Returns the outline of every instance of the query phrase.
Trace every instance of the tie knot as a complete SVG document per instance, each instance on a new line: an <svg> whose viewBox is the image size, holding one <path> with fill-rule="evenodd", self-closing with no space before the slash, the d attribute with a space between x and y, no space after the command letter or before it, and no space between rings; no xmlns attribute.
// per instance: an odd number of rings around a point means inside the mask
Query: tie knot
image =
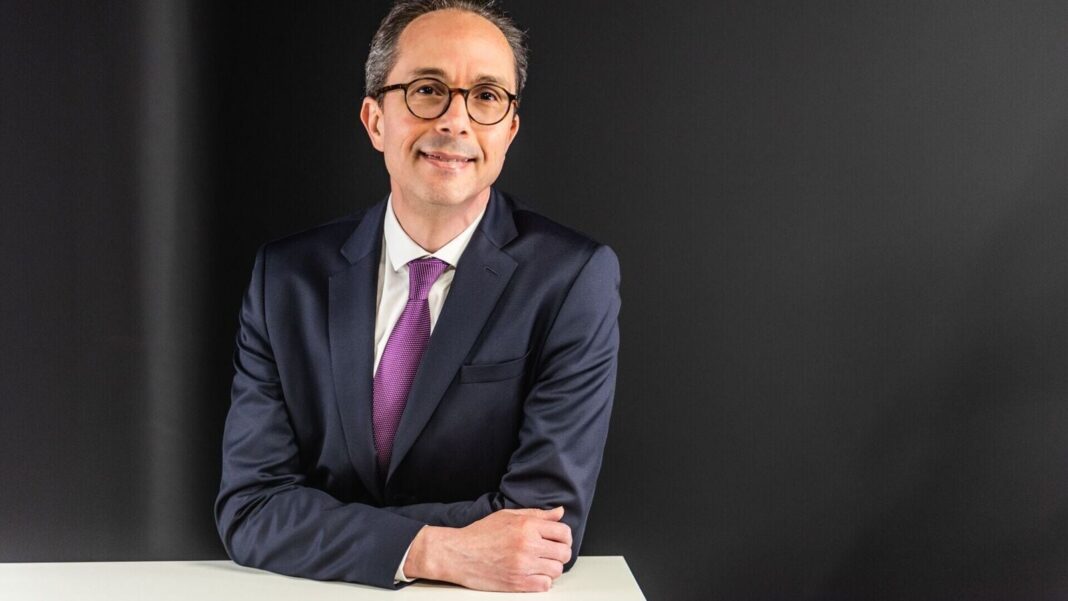
<svg viewBox="0 0 1068 601"><path fill-rule="evenodd" d="M427 257L413 260L408 263L409 271L409 300L427 300L430 288L445 270L448 264L441 260L433 257Z"/></svg>

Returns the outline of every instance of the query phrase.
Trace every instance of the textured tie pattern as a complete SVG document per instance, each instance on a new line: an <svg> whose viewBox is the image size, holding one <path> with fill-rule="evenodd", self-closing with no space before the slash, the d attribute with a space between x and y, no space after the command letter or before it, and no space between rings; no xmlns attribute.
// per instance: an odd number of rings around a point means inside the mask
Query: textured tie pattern
<svg viewBox="0 0 1068 601"><path fill-rule="evenodd" d="M435 258L430 257L409 261L409 296L406 306L390 334L378 366L373 385L373 429L376 454L380 472L384 477L389 465L395 436L416 372L430 338L430 315L428 299L430 288L447 267L447 263Z"/></svg>

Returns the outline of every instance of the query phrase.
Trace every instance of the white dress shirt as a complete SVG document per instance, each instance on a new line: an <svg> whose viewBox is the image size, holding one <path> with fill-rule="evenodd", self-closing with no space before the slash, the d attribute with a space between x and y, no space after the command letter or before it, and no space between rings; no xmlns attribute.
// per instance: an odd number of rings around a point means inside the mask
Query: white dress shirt
<svg viewBox="0 0 1068 601"><path fill-rule="evenodd" d="M430 329L432 333L454 278L455 269L475 230L485 213L485 208L468 227L436 252L430 253L413 241L402 228L394 213L390 195L385 212L381 257L378 274L374 345L374 373L376 373L389 336L407 304L409 289L409 261L425 257L438 258L449 265L431 287L428 297L430 316ZM396 581L412 582L404 574L403 567L408 555L407 550L394 577Z"/></svg>
<svg viewBox="0 0 1068 601"><path fill-rule="evenodd" d="M378 276L375 333L375 357L374 368L375 374L389 336L407 304L409 287L409 269L407 265L412 260L427 257L438 258L449 265L431 287L428 297L430 313L430 328L432 333L451 286L457 264L485 212L485 209L459 234L436 252L430 253L413 241L402 228L394 213L390 195L385 213L381 257Z"/></svg>

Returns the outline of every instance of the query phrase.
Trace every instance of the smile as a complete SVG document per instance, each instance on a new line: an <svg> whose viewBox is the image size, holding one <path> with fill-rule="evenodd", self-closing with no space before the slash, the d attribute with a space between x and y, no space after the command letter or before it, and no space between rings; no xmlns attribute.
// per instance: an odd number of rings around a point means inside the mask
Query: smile
<svg viewBox="0 0 1068 601"><path fill-rule="evenodd" d="M432 164L441 168L452 170L461 169L469 163L473 163L475 159L466 157L441 153L430 153L420 151L418 154Z"/></svg>

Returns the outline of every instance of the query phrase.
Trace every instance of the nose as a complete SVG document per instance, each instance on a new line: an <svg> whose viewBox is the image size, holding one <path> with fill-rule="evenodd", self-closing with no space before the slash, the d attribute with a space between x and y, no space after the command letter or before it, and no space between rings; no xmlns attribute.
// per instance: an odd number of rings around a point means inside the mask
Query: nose
<svg viewBox="0 0 1068 601"><path fill-rule="evenodd" d="M461 91L457 90L450 93L450 103L445 113L438 118L435 123L435 128L442 133L449 133L454 135L467 134L471 126L470 118L468 113L464 96Z"/></svg>

